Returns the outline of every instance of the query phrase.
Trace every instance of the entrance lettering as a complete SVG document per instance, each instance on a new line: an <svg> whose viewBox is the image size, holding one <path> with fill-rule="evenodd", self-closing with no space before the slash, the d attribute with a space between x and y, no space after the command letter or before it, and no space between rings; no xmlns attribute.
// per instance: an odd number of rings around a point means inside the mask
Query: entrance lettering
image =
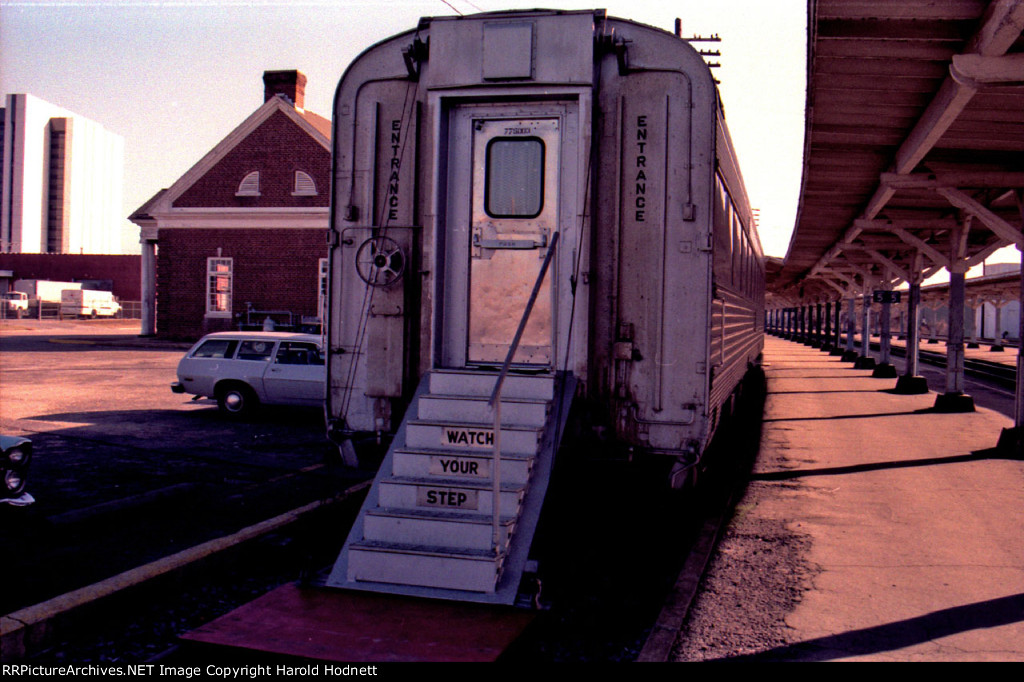
<svg viewBox="0 0 1024 682"><path fill-rule="evenodd" d="M391 171L388 182L388 212L387 217L389 222L398 220L398 207L399 201L398 196L399 186L401 123L400 119L391 121L391 145L392 155L390 161L390 165Z"/></svg>
<svg viewBox="0 0 1024 682"><path fill-rule="evenodd" d="M648 130L647 125L647 116L643 115L637 117L636 129L635 184L635 221L644 223L646 216L646 151Z"/></svg>

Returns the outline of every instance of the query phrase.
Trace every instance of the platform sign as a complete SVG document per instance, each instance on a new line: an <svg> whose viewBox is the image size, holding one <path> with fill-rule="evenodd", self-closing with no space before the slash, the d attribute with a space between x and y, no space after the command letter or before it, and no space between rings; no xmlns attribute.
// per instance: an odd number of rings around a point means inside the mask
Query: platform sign
<svg viewBox="0 0 1024 682"><path fill-rule="evenodd" d="M879 290L875 290L873 293L873 302L878 303L899 303L901 299L901 292L897 291Z"/></svg>

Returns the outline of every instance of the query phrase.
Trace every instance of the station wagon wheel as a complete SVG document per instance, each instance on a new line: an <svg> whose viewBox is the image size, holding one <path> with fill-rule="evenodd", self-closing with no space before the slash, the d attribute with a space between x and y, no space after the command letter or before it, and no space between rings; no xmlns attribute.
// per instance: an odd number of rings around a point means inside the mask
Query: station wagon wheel
<svg viewBox="0 0 1024 682"><path fill-rule="evenodd" d="M15 469L3 470L4 495L11 497L17 497L25 490L27 483L27 479L21 471Z"/></svg>
<svg viewBox="0 0 1024 682"><path fill-rule="evenodd" d="M216 396L219 408L223 414L233 418L242 418L251 414L257 406L259 401L255 393L247 386L240 384L231 384L223 387L218 387Z"/></svg>

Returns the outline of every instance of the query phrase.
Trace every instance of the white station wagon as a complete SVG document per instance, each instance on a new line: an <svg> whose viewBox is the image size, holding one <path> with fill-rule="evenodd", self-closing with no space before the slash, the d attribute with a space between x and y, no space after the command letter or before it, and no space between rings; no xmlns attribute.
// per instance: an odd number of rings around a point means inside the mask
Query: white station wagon
<svg viewBox="0 0 1024 682"><path fill-rule="evenodd" d="M323 406L325 398L326 372L319 335L273 332L218 332L206 336L196 343L180 361L177 370L178 381L171 384L172 392L193 394L198 397L215 398L222 413L234 418L249 415L259 404Z"/></svg>

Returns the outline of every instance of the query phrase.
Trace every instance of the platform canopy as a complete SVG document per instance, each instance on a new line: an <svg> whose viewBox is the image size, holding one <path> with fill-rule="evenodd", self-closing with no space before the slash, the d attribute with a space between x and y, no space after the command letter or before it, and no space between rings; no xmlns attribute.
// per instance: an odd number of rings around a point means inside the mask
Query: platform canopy
<svg viewBox="0 0 1024 682"><path fill-rule="evenodd" d="M927 277L945 267L961 273L1008 244L1024 245L1021 234L1024 170L1024 0L813 0L809 1L808 82L803 180L796 223L786 258L769 282L770 293L786 302L833 299L841 295Z"/></svg>

